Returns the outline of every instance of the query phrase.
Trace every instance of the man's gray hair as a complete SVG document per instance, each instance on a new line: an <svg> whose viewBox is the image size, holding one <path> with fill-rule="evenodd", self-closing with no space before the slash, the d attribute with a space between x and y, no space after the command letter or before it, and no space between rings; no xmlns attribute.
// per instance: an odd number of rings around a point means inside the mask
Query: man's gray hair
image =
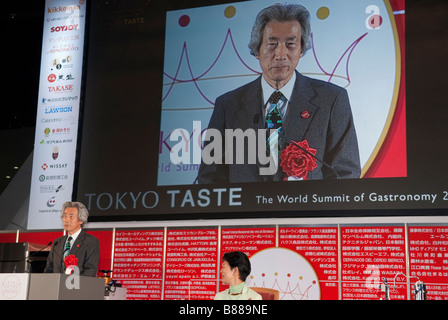
<svg viewBox="0 0 448 320"><path fill-rule="evenodd" d="M277 3L261 10L257 15L256 20L252 29L251 38L249 45L250 53L255 56L259 55L260 48L263 38L264 29L267 23L273 20L279 22L285 22L297 20L301 26L301 43L302 55L311 47L310 38L311 31L309 11L302 5L296 4Z"/></svg>
<svg viewBox="0 0 448 320"><path fill-rule="evenodd" d="M78 212L78 220L84 223L83 224L83 225L87 223L88 219L89 213L86 207L81 203L80 202L68 201L69 202L65 202L62 207L62 216L64 213L66 208L71 207L77 208Z"/></svg>

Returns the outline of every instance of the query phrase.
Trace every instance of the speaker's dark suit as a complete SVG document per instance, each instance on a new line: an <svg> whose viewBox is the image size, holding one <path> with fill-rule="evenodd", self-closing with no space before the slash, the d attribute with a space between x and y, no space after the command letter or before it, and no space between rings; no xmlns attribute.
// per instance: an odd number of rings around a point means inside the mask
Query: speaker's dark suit
<svg viewBox="0 0 448 320"><path fill-rule="evenodd" d="M283 124L283 129L285 140L289 139L298 142L306 139L311 148L317 149L316 157L324 161L331 166L333 170L327 168L317 161L318 167L308 174L308 180L317 179L336 178L335 171L340 178L359 178L361 172L358 145L350 104L346 90L330 83L306 77L297 72L296 81ZM264 107L262 99L261 76L255 80L217 98L208 128L214 128L220 131L223 138L225 129L235 129L239 128L244 131L250 128L257 130L264 128ZM242 164L213 164L209 165L201 164L198 176L198 183L237 182L250 182L280 180L284 178L281 168L274 177L259 175L260 163L250 164L246 162ZM244 151L247 157L247 147Z"/></svg>
<svg viewBox="0 0 448 320"><path fill-rule="evenodd" d="M73 244L69 253L71 255L73 254L78 260L78 267L81 275L86 276L96 277L98 269L100 253L99 240L95 237L82 230ZM66 240L68 236L66 235L55 240L48 257L46 267L44 271L46 273L65 273L65 267L63 267L62 258Z"/></svg>

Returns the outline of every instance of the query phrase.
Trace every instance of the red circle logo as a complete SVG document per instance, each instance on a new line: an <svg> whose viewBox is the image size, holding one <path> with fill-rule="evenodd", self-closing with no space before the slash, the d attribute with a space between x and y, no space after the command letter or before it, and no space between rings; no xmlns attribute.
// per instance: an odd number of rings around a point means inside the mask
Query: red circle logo
<svg viewBox="0 0 448 320"><path fill-rule="evenodd" d="M54 74L50 74L47 79L48 79L49 82L53 82L56 81L56 75Z"/></svg>

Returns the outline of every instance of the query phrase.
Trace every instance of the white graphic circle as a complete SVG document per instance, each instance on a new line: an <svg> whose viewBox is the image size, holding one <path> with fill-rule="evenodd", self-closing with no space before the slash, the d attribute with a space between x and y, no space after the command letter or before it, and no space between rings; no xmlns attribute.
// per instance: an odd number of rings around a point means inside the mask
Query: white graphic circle
<svg viewBox="0 0 448 320"><path fill-rule="evenodd" d="M279 290L279 300L320 300L321 295L318 277L314 269L306 259L301 255L291 250L283 248L270 248L261 251L255 254L250 258L252 270L246 281L249 287L261 287Z"/></svg>

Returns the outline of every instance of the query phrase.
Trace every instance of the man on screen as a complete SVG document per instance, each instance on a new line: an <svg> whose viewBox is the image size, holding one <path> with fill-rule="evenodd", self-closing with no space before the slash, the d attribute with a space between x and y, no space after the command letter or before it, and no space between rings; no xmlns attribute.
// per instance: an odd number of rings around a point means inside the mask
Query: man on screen
<svg viewBox="0 0 448 320"><path fill-rule="evenodd" d="M253 129L259 131L265 128L267 135L266 149L275 159L275 170L268 174L260 174L260 170L267 162L261 163L258 158L257 163L226 161L229 150L224 150L221 161L210 162L203 158L199 171L198 183L277 181L300 179L359 178L361 171L357 138L348 96L346 90L330 83L306 77L295 70L300 59L310 47L310 33L309 12L303 6L296 4L275 4L260 11L253 27L249 46L251 53L258 59L263 73L256 80L223 95L217 98L208 129L220 132L223 137L228 129L241 130ZM250 155L247 149L237 151L233 145L234 150L230 150L233 155L243 152L246 160ZM289 168L306 167L302 172L287 170L289 160ZM214 140L206 137L206 146ZM301 155L294 158L294 152ZM300 150L293 146L299 144ZM224 145L229 143L223 138Z"/></svg>
<svg viewBox="0 0 448 320"><path fill-rule="evenodd" d="M87 222L89 213L86 207L81 202L67 202L63 204L62 213L62 222L67 235L56 239L54 242L48 257L46 267L44 273L66 273L66 269L77 267L79 271L79 275L96 277L99 263L100 251L99 242L97 238L85 232L81 227Z"/></svg>

